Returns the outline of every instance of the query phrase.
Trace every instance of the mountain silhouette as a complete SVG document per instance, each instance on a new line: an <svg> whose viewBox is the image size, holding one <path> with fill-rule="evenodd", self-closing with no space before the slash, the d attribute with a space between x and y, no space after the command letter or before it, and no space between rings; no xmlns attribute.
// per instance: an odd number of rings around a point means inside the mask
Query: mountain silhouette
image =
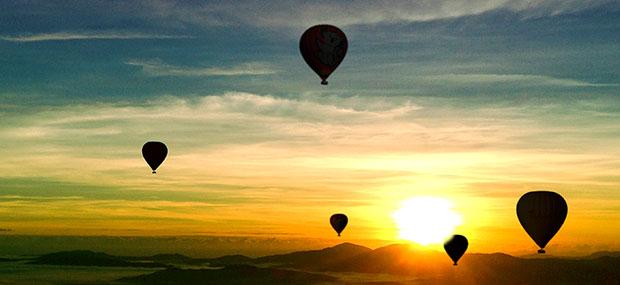
<svg viewBox="0 0 620 285"><path fill-rule="evenodd" d="M269 268L260 268L248 265L231 265L223 268L214 270L210 269L169 269L135 277L123 278L118 281L130 284L183 284L187 285L198 284L222 284L245 285L280 284L298 285L334 283L338 279L326 275L289 270Z"/></svg>
<svg viewBox="0 0 620 285"><path fill-rule="evenodd" d="M46 254L39 257L28 263L30 264L49 265L60 265L83 266L123 267L136 267L159 268L165 268L170 266L161 263L149 262L133 262L126 260L121 257L117 257L100 252L96 252L85 250L76 250L74 251L68 251Z"/></svg>
<svg viewBox="0 0 620 285"><path fill-rule="evenodd" d="M393 244L350 257L328 267L323 270L338 272L386 273L395 274L401 274L405 272L413 274L423 271L434 270L435 265L440 265L447 261L445 254L439 252L418 250L408 245L402 244Z"/></svg>
<svg viewBox="0 0 620 285"><path fill-rule="evenodd" d="M208 264L211 266L216 266L237 265L241 265L252 264L256 263L255 259L242 255L227 255L222 257L207 259L195 259L192 264Z"/></svg>
<svg viewBox="0 0 620 285"><path fill-rule="evenodd" d="M157 254L155 255L142 257L140 256L118 257L124 260L139 261L147 261L168 264L187 264L192 263L195 259L190 257L179 254Z"/></svg>
<svg viewBox="0 0 620 285"><path fill-rule="evenodd" d="M588 256L588 258L592 258L609 257L620 257L620 251L603 251L599 252L595 252Z"/></svg>
<svg viewBox="0 0 620 285"><path fill-rule="evenodd" d="M281 267L288 267L297 269L316 270L324 270L341 263L353 257L372 252L370 248L365 247L349 243L343 243L336 246L319 250L303 251L285 254L260 257L253 260L254 264L264 264Z"/></svg>
<svg viewBox="0 0 620 285"><path fill-rule="evenodd" d="M445 253L420 249L404 244L394 244L372 250L365 247L348 243L318 250L304 251L253 258L241 255L229 255L216 258L195 258L174 254L156 255L145 257L120 257L92 251L75 251L61 252L43 255L33 260L30 264L47 264L73 266L107 266L161 268L165 269L153 273L120 280L119 282L135 284L343 284L339 278L349 275L373 276L378 275L401 276L396 279L410 281L375 281L345 282L353 284L533 284L619 284L620 276L620 257L617 252L599 252L583 257L570 257L526 258L516 257L502 253L483 254L477 253L465 254L456 267ZM221 268L187 269L179 269L179 264L198 265Z"/></svg>
<svg viewBox="0 0 620 285"><path fill-rule="evenodd" d="M527 259L513 257L505 254L495 253L497 254L477 254L465 255L459 266L461 271L458 276L466 278L472 284L592 284L619 284L620 276L620 258L606 256L593 259L575 258L561 258Z"/></svg>

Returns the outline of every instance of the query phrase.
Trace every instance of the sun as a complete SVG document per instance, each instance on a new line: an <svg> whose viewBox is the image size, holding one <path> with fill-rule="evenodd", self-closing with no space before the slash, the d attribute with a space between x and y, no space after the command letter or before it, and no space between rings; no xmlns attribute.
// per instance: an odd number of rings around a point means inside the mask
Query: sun
<svg viewBox="0 0 620 285"><path fill-rule="evenodd" d="M402 202L402 207L393 213L393 218L397 225L399 230L399 238L415 242L425 246L431 244L443 243L449 236L453 234L455 228L462 223L461 215L452 210L452 203L448 200L442 198L432 197L415 197Z"/></svg>

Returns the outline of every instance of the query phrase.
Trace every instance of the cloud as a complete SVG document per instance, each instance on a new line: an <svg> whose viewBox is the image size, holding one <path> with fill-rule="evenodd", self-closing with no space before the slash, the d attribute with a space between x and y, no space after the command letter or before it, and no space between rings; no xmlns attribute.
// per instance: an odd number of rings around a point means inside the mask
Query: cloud
<svg viewBox="0 0 620 285"><path fill-rule="evenodd" d="M205 159L215 162L223 169L240 171L258 179L263 174L268 175L270 182L284 187L296 175L309 176L314 172L304 173L303 168L321 169L326 163L334 168L329 175L345 183L354 183L338 176L351 177L350 169L356 169L360 179L407 176L412 172L448 174L459 168L467 168L476 163L519 165L520 170L541 150L556 163L569 164L563 155L552 156L549 152L562 154L589 144L593 140L612 141L614 136L602 137L613 132L614 116L600 116L599 105L576 106L571 109L556 105L459 108L446 105L444 100L417 104L405 96L376 97L372 96L323 96L307 94L290 98L239 92L230 92L219 95L185 99L166 97L138 105L95 104L60 107L13 119L13 125L0 127L0 137L12 151L5 154L7 160L0 171L9 176L42 173L55 177L63 177L78 165L82 170L82 179L102 175L125 176L144 167L143 161L135 159L135 151L145 140L156 139L169 143L179 163L171 162L167 169L177 173L178 182L184 185L200 173ZM585 117L567 125L565 120L549 120L549 114L560 112L572 118L588 110L596 110L597 124L593 127ZM232 171L229 176L201 177L203 183L244 185ZM594 152L580 156L569 154L570 164L602 158ZM508 159L502 162L496 153L522 152L523 161ZM287 171L287 177L275 175L291 165L300 165L299 172ZM491 176L499 166L479 169L480 176ZM607 154L615 150L611 145L599 149ZM564 137L562 144L557 144L555 137ZM24 169L8 165L31 165ZM599 169L605 169L606 165L595 165ZM72 161L60 165L56 161ZM253 167L265 164L265 169ZM128 181L121 181L125 185L133 185ZM574 177L582 181L588 178ZM135 181L135 187L143 182Z"/></svg>
<svg viewBox="0 0 620 285"><path fill-rule="evenodd" d="M29 201L27 200L38 201L48 201L55 200L53 201L62 200L80 200L84 199L84 197L78 196L55 196L51 197L41 196L32 196L10 195L0 195L0 201L19 201L24 200Z"/></svg>
<svg viewBox="0 0 620 285"><path fill-rule="evenodd" d="M0 11L5 11L3 15L25 15L22 17L37 18L36 24L44 23L46 28L59 26L57 19L64 18L63 24L77 28L85 26L104 27L125 26L135 23L137 27L176 30L192 29L197 26L205 27L239 25L280 28L285 27L301 28L320 23L329 23L342 26L403 22L426 21L479 14L496 10L505 10L517 12L524 17L541 17L572 13L617 3L613 0L568 1L556 0L466 0L462 1L444 0L420 0L416 1L398 0L360 0L356 1L340 0L319 0L315 1L291 0L259 1L260 0L212 1L161 0L145 1L133 0L125 1L82 1L53 3L49 1L33 0L26 3L0 4Z"/></svg>
<svg viewBox="0 0 620 285"><path fill-rule="evenodd" d="M611 87L620 86L620 84L610 83L592 83L579 80L562 78L540 75L514 74L444 74L440 75L424 76L422 78L431 81L447 82L453 84L476 85L483 84L506 83L510 83L530 85L544 85L562 87Z"/></svg>
<svg viewBox="0 0 620 285"><path fill-rule="evenodd" d="M336 148L347 148L359 141L366 141L362 145L351 148L345 152L369 151L390 142L393 136L414 134L424 130L406 121L406 116L421 108L405 98L342 98L310 95L295 99L238 92L230 92L217 96L207 96L193 99L163 98L144 104L129 106L109 104L79 105L62 107L42 111L33 116L22 117L16 125L0 127L0 137L9 139L14 147L7 162L17 164L32 163L25 172L15 173L16 167L11 167L8 176L44 173L48 177L62 178L79 164L84 170L77 182L89 180L104 173L121 177L128 175L127 170L138 171L144 167L143 160L135 160L135 149L140 147L148 139L162 140L169 144L175 158L186 162L172 165L182 166L179 170L187 173L176 177L185 186L195 171L203 169L201 160L210 156L209 160L219 161L223 168L233 167L222 165L241 163L247 159L279 167L292 163L296 156L307 156L323 145L332 142ZM222 181L224 185L248 185L244 182L236 180L234 172L229 175L208 177L201 175L202 179ZM247 170L251 176L260 176L268 168ZM291 178L278 176L279 181L272 182L284 186ZM132 185L141 188L142 182L123 181L125 187ZM394 131L388 133L385 129L394 127ZM247 164L236 169L253 167Z"/></svg>
<svg viewBox="0 0 620 285"><path fill-rule="evenodd" d="M251 62L229 67L185 67L169 65L157 60L144 61L140 60L131 60L126 62L126 64L139 67L141 68L143 72L150 76L188 76L192 77L215 76L235 76L258 75L267 75L279 72L268 64L259 62Z"/></svg>
<svg viewBox="0 0 620 285"><path fill-rule="evenodd" d="M145 103L134 105L97 104L60 107L19 118L12 118L20 122L0 128L0 135L8 140L33 141L44 140L48 143L60 145L71 145L74 140L84 140L113 143L117 140L124 142L133 137L164 135L193 144L198 134L206 136L211 145L230 144L252 144L264 142L287 142L294 143L299 140L311 142L326 140L335 146L356 144L377 147L420 150L433 145L435 149L448 148L454 144L463 149L495 145L514 146L514 139L545 139L540 133L571 134L575 132L575 126L562 125L562 121L549 121L548 115L561 109L570 116L575 113L596 117L599 123L597 128L592 128L586 118L579 121L592 132L608 133L614 129L602 123L616 119L611 110L600 109L606 101L585 103L568 111L561 106L550 105L531 107L504 106L480 107L460 109L443 104L439 97L436 102L419 100L424 104L415 103L407 96L378 97L374 96L344 96L309 94L282 97L239 92L228 92L220 95L190 98L164 97ZM491 82L521 80L556 80L551 78L533 76L455 75L455 80L475 80ZM522 129L519 125L531 125L536 118L546 118L547 122L555 124L553 128L533 127ZM403 139L415 141L415 145L398 145ZM560 82L564 84L584 84L578 82Z"/></svg>
<svg viewBox="0 0 620 285"><path fill-rule="evenodd" d="M616 176L618 166L617 127L618 111L606 108L610 101L588 101L581 105L527 104L506 107L486 104L473 107L462 106L463 99L452 102L444 98L420 100L404 96L355 96L323 95L314 93L277 96L228 91L218 95L187 98L164 97L133 104L91 104L48 107L23 114L7 113L10 124L0 125L1 157L0 171L4 178L26 178L12 184L3 179L4 193L0 198L3 225L21 233L50 233L62 228L73 234L163 234L239 234L258 232L275 235L322 236L328 229L323 222L326 209L343 207L366 227L352 235L386 238L391 230L381 213L391 213L400 201L416 195L450 196L465 209L476 208L480 217L465 216L464 220L483 221L475 226L494 225L483 218L513 208L515 202L496 193L517 189L547 187L573 195L582 189L594 189L601 193L612 193L618 186L617 179L601 185L600 176ZM148 167L140 156L140 146L150 139L163 140L169 147L169 155L156 176L152 176ZM590 131L609 133L617 136L602 137ZM552 120L558 113L569 118ZM29 177L47 178L34 183ZM584 185L579 189L569 189L570 185ZM282 207L272 207L275 200ZM282 221L283 216L296 218Z"/></svg>
<svg viewBox="0 0 620 285"><path fill-rule="evenodd" d="M99 32L91 31L89 32L62 32L52 33L34 34L24 35L0 36L0 40L15 42L30 42L53 41L91 40L123 40L146 39L172 39L189 38L189 36L175 35L163 35L128 32L109 31L107 32L103 31Z"/></svg>
<svg viewBox="0 0 620 285"><path fill-rule="evenodd" d="M515 1L495 0L440 1L432 0L411 1L399 0L359 1L303 1L299 0L291 1L250 1L211 2L198 5L195 3L183 4L179 1L159 1L151 2L149 6L151 15L157 17L205 25L227 25L242 24L256 26L283 27L305 27L319 23L330 23L342 26L391 22L402 22L425 21L478 14L494 10L508 10L522 13L527 17L533 17L571 13L593 8L612 3L612 0L578 1L536 0L519 0Z"/></svg>

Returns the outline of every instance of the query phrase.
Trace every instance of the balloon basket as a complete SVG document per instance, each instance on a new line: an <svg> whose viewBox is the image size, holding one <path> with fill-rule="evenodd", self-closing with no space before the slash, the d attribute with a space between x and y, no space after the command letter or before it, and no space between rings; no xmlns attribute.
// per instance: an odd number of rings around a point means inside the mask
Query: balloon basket
<svg viewBox="0 0 620 285"><path fill-rule="evenodd" d="M544 254L546 251L543 249L539 249L538 252L538 254Z"/></svg>
<svg viewBox="0 0 620 285"><path fill-rule="evenodd" d="M328 82L326 80L322 80L321 83L321 85L328 85Z"/></svg>

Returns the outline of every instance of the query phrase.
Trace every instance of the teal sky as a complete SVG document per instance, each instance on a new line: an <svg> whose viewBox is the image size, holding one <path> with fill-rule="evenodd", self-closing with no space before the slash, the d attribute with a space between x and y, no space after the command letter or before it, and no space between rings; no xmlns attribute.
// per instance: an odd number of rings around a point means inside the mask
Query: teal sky
<svg viewBox="0 0 620 285"><path fill-rule="evenodd" d="M351 240L393 241L393 225L381 225L402 199L417 195L434 195L454 199L468 222L463 228L481 245L485 231L498 239L474 249L491 252L498 243L514 243L519 251L528 240L508 237L513 233L524 234L517 224L500 222L501 218L513 219L516 199L526 191L543 187L561 192L574 205L574 216L558 246L574 253L594 249L620 249L617 239L619 221L594 236L570 239L572 235L620 218L620 4L616 1L462 1L297 1L64 1L60 4L34 0L0 2L0 166L0 227L6 235L193 235L319 239L331 229L324 227L325 216L342 208L361 217L352 229ZM325 87L306 65L298 52L298 38L308 26L321 23L337 24L347 35L350 47L346 57ZM151 177L140 155L141 145L148 140L165 140L172 152L158 177Z"/></svg>

